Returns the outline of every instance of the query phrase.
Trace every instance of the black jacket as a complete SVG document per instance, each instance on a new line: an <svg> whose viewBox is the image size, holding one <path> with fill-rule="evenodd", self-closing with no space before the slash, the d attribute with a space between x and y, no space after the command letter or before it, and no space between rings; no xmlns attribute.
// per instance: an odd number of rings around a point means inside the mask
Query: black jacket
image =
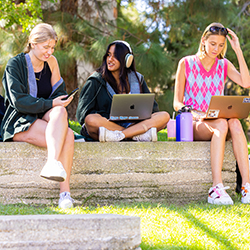
<svg viewBox="0 0 250 250"><path fill-rule="evenodd" d="M80 124L83 125L85 119L88 114L93 114L97 113L104 117L108 119L109 117L111 107L112 99L112 95L108 92L105 81L102 77L100 73L94 72L87 80L81 91L80 95L79 100L76 116ZM150 93L150 92L144 79L142 77L142 82L141 89L142 93ZM152 113L159 111L158 104L154 102Z"/></svg>

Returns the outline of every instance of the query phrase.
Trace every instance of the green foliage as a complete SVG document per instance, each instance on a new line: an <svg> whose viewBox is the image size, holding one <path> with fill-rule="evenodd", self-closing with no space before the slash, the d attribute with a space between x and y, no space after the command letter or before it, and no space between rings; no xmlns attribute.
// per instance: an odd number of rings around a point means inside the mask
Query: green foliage
<svg viewBox="0 0 250 250"><path fill-rule="evenodd" d="M0 68L1 76L9 59L19 53L23 50L26 44L27 40L27 33L23 33L21 30L8 30L0 29L0 46L1 44L0 51Z"/></svg>
<svg viewBox="0 0 250 250"><path fill-rule="evenodd" d="M163 95L158 95L157 98L157 102L159 106L161 111L166 111L170 114L171 118L174 111L173 106L173 91L170 89L168 89L168 91L167 89Z"/></svg>
<svg viewBox="0 0 250 250"><path fill-rule="evenodd" d="M22 51L25 45L21 31L29 31L36 22L44 21L53 25L59 37L59 41L57 45L55 54L58 59L63 78L67 68L72 68L77 61L84 61L92 63L95 68L99 67L108 44L114 40L121 39L129 42L135 55L136 66L138 71L143 74L148 85L152 91L157 93L157 98L160 103L160 109L172 112L172 103L168 101L173 94L175 73L178 61L184 56L196 53L201 35L206 26L212 22L220 22L235 31L239 37L242 49L248 65L250 65L250 36L249 1L227 0L223 1L217 0L193 0L157 1L145 0L141 2L146 4L147 8L141 12L137 8L136 1L126 0L116 1L117 18L114 18L112 6L108 0L104 1L97 0L92 2L84 0L77 8L78 12L74 12L74 5L71 10L63 7L64 1L49 0L55 4L55 8L41 8L41 1L35 0L26 0L17 5L12 0L0 1L0 22L3 28L0 39L1 51L1 67L4 68L6 62L9 58ZM248 93L250 91L242 91L240 87L229 83L226 89L229 94ZM228 45L227 58L238 68L238 63L234 51ZM66 80L67 84L72 85L77 81ZM67 86L68 89L73 89L73 86Z"/></svg>
<svg viewBox="0 0 250 250"><path fill-rule="evenodd" d="M15 4L15 2L11 0L1 0L0 3L0 14L1 26L2 26L7 29L13 26L13 27L20 26L22 27L23 32L29 32L34 25L36 24L39 19L42 19L42 16L41 1L37 0L27 0L23 3L21 0L19 4Z"/></svg>

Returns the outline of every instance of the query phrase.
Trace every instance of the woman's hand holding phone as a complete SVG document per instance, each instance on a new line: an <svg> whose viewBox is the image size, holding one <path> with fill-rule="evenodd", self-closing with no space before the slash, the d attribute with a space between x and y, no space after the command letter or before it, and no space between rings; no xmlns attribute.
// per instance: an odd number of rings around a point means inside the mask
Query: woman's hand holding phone
<svg viewBox="0 0 250 250"><path fill-rule="evenodd" d="M64 106L64 107L68 106L71 101L73 100L73 96L78 92L79 88L77 88L73 90L69 95L65 96L60 96L54 99L53 102L53 107L58 106Z"/></svg>
<svg viewBox="0 0 250 250"><path fill-rule="evenodd" d="M79 88L74 89L67 97L66 97L61 100L67 100L71 95L73 97L79 90Z"/></svg>

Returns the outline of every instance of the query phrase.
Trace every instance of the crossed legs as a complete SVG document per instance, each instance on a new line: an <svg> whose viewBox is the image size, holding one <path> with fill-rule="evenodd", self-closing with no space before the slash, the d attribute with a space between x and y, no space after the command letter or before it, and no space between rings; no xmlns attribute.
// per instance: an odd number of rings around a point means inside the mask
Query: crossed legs
<svg viewBox="0 0 250 250"><path fill-rule="evenodd" d="M48 160L57 160L61 162L67 174L67 178L64 182L60 182L60 193L65 192L70 192L69 182L72 165L73 161L74 145L74 135L71 129L68 127L67 112L65 108L61 106L56 106L47 112L42 119L37 119L30 127L27 131L22 132L18 133L13 137L13 141L26 142L30 143L37 146L43 147L47 147L48 156Z"/></svg>
<svg viewBox="0 0 250 250"><path fill-rule="evenodd" d="M125 128L105 118L98 114L89 114L85 119L85 125L87 130L89 134L94 140L98 140L99 136L99 127L104 127L109 130L113 131L118 130L118 131L122 131L125 136L125 138L131 138L134 136L147 132L150 128L155 127L156 127L158 132L159 131L165 128L170 118L169 114L167 112L161 111L162 112L157 112L152 114L151 118L147 119L135 124L130 126L127 128Z"/></svg>

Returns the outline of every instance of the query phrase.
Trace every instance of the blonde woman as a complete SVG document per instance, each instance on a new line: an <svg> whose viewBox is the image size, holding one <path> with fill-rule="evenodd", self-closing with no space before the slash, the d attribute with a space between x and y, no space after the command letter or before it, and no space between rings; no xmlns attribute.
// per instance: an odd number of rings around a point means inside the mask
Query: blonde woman
<svg viewBox="0 0 250 250"><path fill-rule="evenodd" d="M179 110L184 104L192 106L194 119L193 123L194 135L194 140L199 141L211 141L211 164L213 184L209 191L208 202L214 204L234 204L231 198L226 192L227 187L223 187L222 174L222 168L224 153L225 143L228 133L230 133L234 152L242 178L242 186L241 191L242 197L241 201L244 203L250 203L250 192L247 142L239 119L224 119L204 120L203 116L207 109L212 95L223 95L225 81L227 77L239 85L245 88L250 88L250 80L249 71L242 53L237 35L233 31L219 23L211 23L205 30L201 38L199 48L197 54L182 58L179 63L176 76L174 100L174 106L175 110ZM227 47L227 40L228 40L237 57L239 65L239 72L230 61L224 58Z"/></svg>
<svg viewBox="0 0 250 250"><path fill-rule="evenodd" d="M41 177L60 182L60 191L59 208L69 208L73 206L73 200L70 196L69 180L73 161L74 143L74 136L72 131L68 126L68 121L66 107L73 99L62 100L67 96L64 82L60 75L59 67L56 58L52 55L57 41L57 35L51 25L45 23L41 23L34 27L30 34L26 51L10 59L5 70L3 80L3 84L5 91L5 96L6 112L1 125L1 133L4 141L8 141L27 142L40 147L46 147L48 155L47 161L40 174Z"/></svg>

